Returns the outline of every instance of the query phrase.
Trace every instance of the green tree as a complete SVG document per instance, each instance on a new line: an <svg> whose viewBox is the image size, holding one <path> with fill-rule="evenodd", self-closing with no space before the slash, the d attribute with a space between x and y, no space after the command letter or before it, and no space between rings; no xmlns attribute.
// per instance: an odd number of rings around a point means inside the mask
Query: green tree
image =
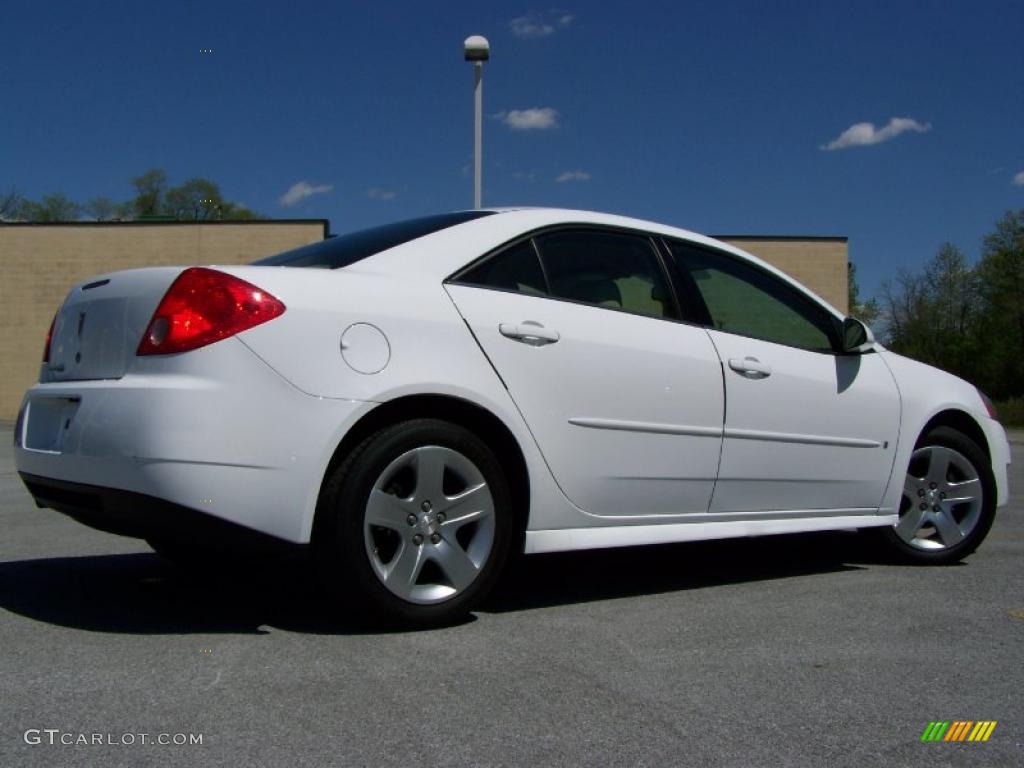
<svg viewBox="0 0 1024 768"><path fill-rule="evenodd" d="M61 194L45 196L39 203L27 200L14 189L0 195L0 220L25 220L41 222L77 220L83 213L95 221L128 220L150 217L173 217L179 220L199 221L210 220L245 220L266 218L242 205L225 199L216 183L203 177L194 177L175 187L169 188L167 173L161 169L151 169L130 180L136 194L131 200L119 203L103 196L91 198L83 207Z"/></svg>
<svg viewBox="0 0 1024 768"><path fill-rule="evenodd" d="M242 205L228 201L225 201L222 205L221 213L221 218L225 220L258 220L267 218L263 215L253 211Z"/></svg>
<svg viewBox="0 0 1024 768"><path fill-rule="evenodd" d="M225 199L217 183L202 177L194 177L167 191L166 195L165 212L180 220L196 221L217 220L245 220L262 218L257 214L243 206Z"/></svg>
<svg viewBox="0 0 1024 768"><path fill-rule="evenodd" d="M0 194L0 221L10 221L25 218L27 200L15 189L11 188L6 192Z"/></svg>
<svg viewBox="0 0 1024 768"><path fill-rule="evenodd" d="M81 206L62 194L44 195L39 202L27 201L24 206L24 217L33 222L53 222L74 221L78 219L81 213Z"/></svg>
<svg viewBox="0 0 1024 768"><path fill-rule="evenodd" d="M135 188L136 195L131 202L131 206L134 217L163 215L165 206L165 196L167 185L167 173L161 169L151 169L139 176L132 179L132 184Z"/></svg>
<svg viewBox="0 0 1024 768"><path fill-rule="evenodd" d="M995 230L984 238L981 258L977 267L979 282L980 314L979 343L987 351L980 366L985 378L984 388L997 399L1024 395L1024 362L1021 358L1024 351L1024 210L1006 212L997 222Z"/></svg>
<svg viewBox="0 0 1024 768"><path fill-rule="evenodd" d="M848 262L848 314L860 320L870 326L876 323L880 316L881 310L878 302L874 297L861 304L860 297L860 290L856 275L856 265L852 262Z"/></svg>
<svg viewBox="0 0 1024 768"><path fill-rule="evenodd" d="M83 207L84 212L91 218L97 221L109 221L121 218L121 205L106 197L100 196L90 199Z"/></svg>
<svg viewBox="0 0 1024 768"><path fill-rule="evenodd" d="M166 196L166 212L180 220L215 220L219 218L219 211L224 202L218 185L210 180L200 177L193 177L182 184L169 190Z"/></svg>
<svg viewBox="0 0 1024 768"><path fill-rule="evenodd" d="M886 281L881 289L888 323L888 344L896 351L970 379L977 380L977 330L979 326L978 297L979 293L977 276L968 263L965 254L950 243L945 243L919 274L901 269L894 282Z"/></svg>

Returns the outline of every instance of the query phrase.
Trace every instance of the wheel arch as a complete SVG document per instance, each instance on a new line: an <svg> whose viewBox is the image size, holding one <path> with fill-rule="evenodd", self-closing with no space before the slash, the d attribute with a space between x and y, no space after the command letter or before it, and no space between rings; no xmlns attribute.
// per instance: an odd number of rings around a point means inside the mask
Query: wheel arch
<svg viewBox="0 0 1024 768"><path fill-rule="evenodd" d="M937 427L947 427L955 429L974 441L984 453L990 463L992 456L990 446L983 430L976 420L968 413L959 409L949 408L937 413L930 418L918 433L918 440Z"/></svg>
<svg viewBox="0 0 1024 768"><path fill-rule="evenodd" d="M345 434L336 448L321 478L320 495L334 469L359 445L368 437L386 427L405 421L418 418L438 418L464 427L483 439L494 450L506 473L513 499L517 536L525 535L530 509L530 478L525 456L516 438L503 420L487 409L466 399L450 395L430 394L414 394L399 397L382 403L361 417ZM318 516L315 512L311 536L315 535ZM317 511L321 507L318 496Z"/></svg>

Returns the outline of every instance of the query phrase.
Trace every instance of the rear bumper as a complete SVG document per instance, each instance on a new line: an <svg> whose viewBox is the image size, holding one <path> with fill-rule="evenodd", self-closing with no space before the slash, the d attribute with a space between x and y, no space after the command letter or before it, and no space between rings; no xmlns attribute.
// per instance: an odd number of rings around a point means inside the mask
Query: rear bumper
<svg viewBox="0 0 1024 768"><path fill-rule="evenodd" d="M280 539L193 509L150 496L129 491L57 480L20 472L21 479L39 506L54 509L87 526L109 533L146 539L155 538L201 541L205 544L250 550L278 550L284 542Z"/></svg>
<svg viewBox="0 0 1024 768"><path fill-rule="evenodd" d="M38 503L58 509L94 527L135 536L150 535L154 516L183 529L211 518L293 543L308 543L319 489L328 463L346 431L376 403L312 397L294 388L236 339L227 339L203 350L146 362L154 368L135 370L116 380L37 384L26 395L15 436L15 463Z"/></svg>

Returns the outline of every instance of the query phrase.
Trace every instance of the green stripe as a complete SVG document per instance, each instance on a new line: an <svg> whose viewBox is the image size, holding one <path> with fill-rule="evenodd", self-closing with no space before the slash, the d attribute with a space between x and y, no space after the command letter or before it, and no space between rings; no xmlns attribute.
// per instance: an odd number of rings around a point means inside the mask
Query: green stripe
<svg viewBox="0 0 1024 768"><path fill-rule="evenodd" d="M920 738L922 742L932 742L941 740L951 725L951 721L931 721Z"/></svg>

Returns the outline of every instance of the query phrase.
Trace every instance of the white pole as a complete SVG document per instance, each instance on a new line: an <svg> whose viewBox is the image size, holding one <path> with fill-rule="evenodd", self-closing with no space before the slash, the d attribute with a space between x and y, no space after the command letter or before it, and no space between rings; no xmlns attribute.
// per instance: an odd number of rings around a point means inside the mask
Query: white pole
<svg viewBox="0 0 1024 768"><path fill-rule="evenodd" d="M474 61L475 77L475 124L474 157L474 209L480 209L482 204L482 77L483 61Z"/></svg>

